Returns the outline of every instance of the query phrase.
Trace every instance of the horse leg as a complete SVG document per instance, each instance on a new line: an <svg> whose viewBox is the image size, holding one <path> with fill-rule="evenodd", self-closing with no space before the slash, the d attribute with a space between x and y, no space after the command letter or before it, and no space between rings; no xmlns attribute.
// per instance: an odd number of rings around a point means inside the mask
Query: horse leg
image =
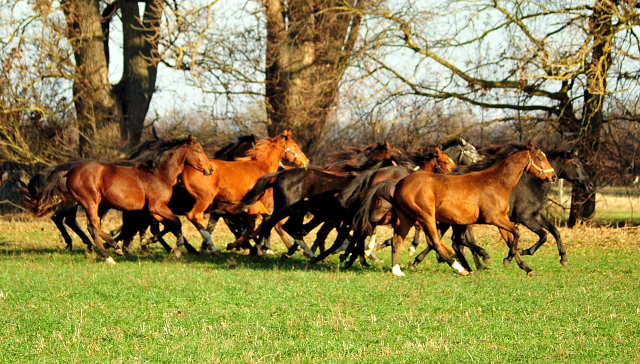
<svg viewBox="0 0 640 364"><path fill-rule="evenodd" d="M431 240L433 242L433 246L437 253L453 268L461 275L467 275L468 271L460 265L460 263L454 260L455 252L452 250L441 241L439 237L439 231L435 221L435 217L433 213L429 214L428 212L422 212L421 216L417 217L419 222L426 234Z"/></svg>
<svg viewBox="0 0 640 364"><path fill-rule="evenodd" d="M539 218L541 221L552 235L555 238L559 252L560 258L560 264L567 268L568 268L568 262L566 254L566 249L562 241L561 236L558 230L554 224L546 217L540 213Z"/></svg>
<svg viewBox="0 0 640 364"><path fill-rule="evenodd" d="M393 238L389 238L380 244L376 245L375 250L377 251L387 247L392 246Z"/></svg>
<svg viewBox="0 0 640 364"><path fill-rule="evenodd" d="M539 236L539 240L534 245L527 249L524 250L519 254L524 255L533 255L538 249L541 246L547 241L547 234L544 228L548 229L554 237L556 241L561 259L560 258L560 263L567 268L566 249L561 240L560 235L556 227L542 214L538 214L530 219L520 222L525 226L531 230Z"/></svg>
<svg viewBox="0 0 640 364"><path fill-rule="evenodd" d="M420 237L420 233L421 229L417 224L414 229L415 230L414 234L414 238L412 242L412 244L409 248L409 254L412 255L415 253L416 249L419 245Z"/></svg>
<svg viewBox="0 0 640 364"><path fill-rule="evenodd" d="M101 235L108 236L107 234L101 231L101 223L98 212L98 206L84 206L88 221L88 228L93 238L96 249L99 255L109 264L115 264L115 261L109 255L106 251L104 247L100 238Z"/></svg>
<svg viewBox="0 0 640 364"><path fill-rule="evenodd" d="M506 216L505 216L500 219L493 222L494 225L498 227L502 236L505 240L509 248L509 255L504 259L503 263L505 267L508 267L511 261L514 256L520 268L524 270L529 276L534 276L535 272L530 268L526 264L522 259L518 251L518 242L520 234L517 226L510 221Z"/></svg>
<svg viewBox="0 0 640 364"><path fill-rule="evenodd" d="M310 259L311 264L315 264L316 262L321 261L325 259L336 251L342 246L345 240L349 236L350 227L345 226L341 226L337 228L338 234L334 242L329 248L322 252L316 257Z"/></svg>
<svg viewBox="0 0 640 364"><path fill-rule="evenodd" d="M274 227L276 231L280 237L282 241L287 249L291 247L291 244L288 239L282 227L282 222L279 221Z"/></svg>
<svg viewBox="0 0 640 364"><path fill-rule="evenodd" d="M202 246L206 246L209 251L213 253L218 252L214 245L211 236L211 232L206 229L203 225L204 219L204 213L214 200L212 195L211 198L204 199L206 198L197 199L195 204L192 209L188 212L186 216L189 221L193 224L200 233L204 241ZM178 223L181 221L171 212L171 215L177 219ZM180 235L182 235L181 230L181 224L180 227Z"/></svg>
<svg viewBox="0 0 640 364"><path fill-rule="evenodd" d="M93 251L93 244L88 236L84 232L78 224L77 219L78 204L74 202L73 206L69 207L68 209L64 208L66 211L64 214L65 218L64 219L64 223L75 233L79 236L84 244L85 244L88 251Z"/></svg>
<svg viewBox="0 0 640 364"><path fill-rule="evenodd" d="M158 220L151 218L151 220L149 226L150 231L154 236L160 234L160 229ZM157 240L163 247L167 253L170 253L172 250L171 246L163 239L163 236L159 236Z"/></svg>
<svg viewBox="0 0 640 364"><path fill-rule="evenodd" d="M355 232L350 242L349 246L347 250L350 255L350 259L345 263L345 270L350 268L359 256L364 256L364 244L365 236L359 233ZM365 260L365 264L368 265L368 264ZM362 250L362 254L360 253Z"/></svg>
<svg viewBox="0 0 640 364"><path fill-rule="evenodd" d="M411 218L405 214L402 210L398 209L396 211L397 217L398 217L394 227L394 233L392 247L392 272L394 275L399 277L404 275L400 268L399 263L399 255L401 247L406 236L411 228L415 223L415 219Z"/></svg>
<svg viewBox="0 0 640 364"><path fill-rule="evenodd" d="M313 245L312 244L311 250L315 253L319 247L320 253L325 252L325 241L329 234L333 229L337 227L337 223L333 222L324 222L323 226L320 229L317 233L316 238Z"/></svg>
<svg viewBox="0 0 640 364"><path fill-rule="evenodd" d="M51 219L54 223L62 235L66 245L66 250L72 251L72 238L68 233L64 225L65 213L66 215L67 211L57 212L52 215Z"/></svg>
<svg viewBox="0 0 640 364"><path fill-rule="evenodd" d="M490 264L489 254L482 247L478 246L472 232L471 226L466 225L460 226L453 226L453 232L452 241L459 246L460 252L459 254L464 257L464 247L467 247L471 250L475 264L478 270L487 269L480 260L479 256L481 256L486 264ZM455 252L458 256L458 251ZM469 270L469 268L465 267Z"/></svg>

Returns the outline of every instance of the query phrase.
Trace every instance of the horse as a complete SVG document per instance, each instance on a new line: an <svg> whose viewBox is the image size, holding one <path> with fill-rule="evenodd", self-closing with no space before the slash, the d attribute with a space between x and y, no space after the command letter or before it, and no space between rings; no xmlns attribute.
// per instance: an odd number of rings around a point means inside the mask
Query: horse
<svg viewBox="0 0 640 364"><path fill-rule="evenodd" d="M476 163L481 157L474 145L468 142L464 139L460 137L454 137L441 143L440 148L446 154L454 161L456 165L470 165Z"/></svg>
<svg viewBox="0 0 640 364"><path fill-rule="evenodd" d="M202 245L212 252L216 251L210 234L203 225L203 214L215 203L215 209L225 212L235 213L239 212L236 207L255 184L258 179L264 175L275 172L282 160L304 167L308 165L309 161L291 136L291 131L287 130L275 137L263 139L257 142L256 147L248 152L249 157L231 161L208 160L214 171L211 176L203 176L195 168L185 167L182 177L182 181L186 190L195 200L195 204L186 216L199 231L205 241ZM226 249L233 249L242 245L255 231L256 222L259 216L270 214L261 201L249 207L248 216L248 227L243 235L234 242L228 245Z"/></svg>
<svg viewBox="0 0 640 364"><path fill-rule="evenodd" d="M566 251L559 232L553 223L545 216L544 211L547 205L547 196L552 186L528 174L524 174L514 189L510 199L508 216L511 221L523 225L538 235L539 239L534 245L521 251L519 255L533 255L541 245L547 241L547 233L545 229L549 231L555 239L559 252L561 265L568 267ZM569 151L557 148L553 148L545 151L548 161L558 176L586 190L592 189L593 185L585 171L583 166L578 157L577 150ZM470 229L461 228L465 235L461 238L470 240L463 240L455 233L458 228L454 227L453 244L458 247L467 246L472 251L476 266L480 267L477 248ZM424 251L417 256L411 267L417 266L429 252L431 248L427 247ZM469 269L461 249L454 249L463 267ZM443 235L446 230L447 226L438 227ZM504 261L505 265L509 265L510 261Z"/></svg>
<svg viewBox="0 0 640 364"><path fill-rule="evenodd" d="M189 136L187 139L176 141L174 145L151 161L141 162L133 166L123 166L91 161L81 163L68 171L66 184L68 190L73 197L86 211L90 231L99 254L108 264L116 264L106 251L100 238L114 245L113 239L101 230L99 211L100 207L128 211L133 211L147 209L151 215L165 225L165 230L170 229L177 238L178 246L174 251L176 256L180 256L185 240L182 234L180 220L167 206L179 174L181 174L187 165L205 175L212 174L212 169L201 146Z"/></svg>
<svg viewBox="0 0 640 364"><path fill-rule="evenodd" d="M30 211L35 216L40 217L53 212L51 219L54 223L62 235L66 245L66 249L70 251L73 249L72 239L65 227L65 224L71 228L81 239L88 249L92 250L92 245L91 241L79 226L76 218L78 206L77 202L71 195L66 187L66 174L72 168L85 161L79 160L65 163L52 167L47 168L39 172L31 178L26 188L17 191L23 195L23 203Z"/></svg>
<svg viewBox="0 0 640 364"><path fill-rule="evenodd" d="M139 232L142 251L147 253L149 241L145 237L146 230L150 227L154 236L158 235L157 222L145 211L123 212L123 224L120 231L116 230L111 232L112 236L119 232L116 241L123 241L123 250L128 253L134 236ZM239 157L244 157L248 151L254 148L258 140L254 134L239 135L235 142L231 142L217 150L213 155L213 159L218 159L232 161ZM171 199L168 204L169 208L177 215L183 215L192 208L195 201L187 192L179 179L177 184L173 188ZM225 222L236 238L241 236L246 223L241 216L227 214L223 217ZM128 158L139 158L139 156L147 154L151 151L158 149L165 141L160 140L145 143ZM212 232L218 220L222 216L216 215L210 215L207 231ZM159 235L155 240L159 241L168 253L173 249Z"/></svg>
<svg viewBox="0 0 640 364"><path fill-rule="evenodd" d="M365 148L350 148L345 151L332 154L331 161L323 169L315 168L287 170L263 176L247 194L242 201L244 206L249 206L257 201L267 189L272 188L274 197L274 212L263 224L256 249L257 254L261 255L263 250L268 250L270 233L271 229L287 216L292 217L282 226L296 241L282 257L286 257L296 250L298 245L304 248L305 255L311 257L315 254L304 241L303 237L322 222L315 218L310 222L304 225L305 207L301 206L291 209L295 203L309 197L327 192L336 194L349 184L354 177L371 166L396 165L405 159L402 152L386 143L378 143ZM336 226L332 223L325 223L318 234L318 239L323 239ZM301 210L292 216L291 212Z"/></svg>
<svg viewBox="0 0 640 364"><path fill-rule="evenodd" d="M351 258L344 266L348 269L356 259L356 251L361 258L362 265L366 264L366 255L372 256L372 246L365 253L364 244L364 239L369 235L358 228L360 220L357 215L361 204L373 187L380 182L392 180L397 181L418 170L434 173L445 173L452 170L455 166L452 160L434 144L428 143L421 148L408 154L412 162L419 165L415 167L396 166L367 171L360 176L341 192L338 199L342 207L353 210L350 217L353 221L354 235L351 240L346 253L339 258L343 261L351 254ZM381 225L387 224L395 218L390 208L376 210L377 218L369 220ZM340 246L336 242L328 251L318 256L316 260L323 259ZM370 246L375 245L375 233L371 236Z"/></svg>
<svg viewBox="0 0 640 364"><path fill-rule="evenodd" d="M514 143L507 144L494 155L486 158L476 164L476 172L460 175L447 175L416 172L397 182L388 181L378 184L363 204L363 209L370 209L375 197L380 198L393 205L397 218L395 223L392 250L392 273L397 276L404 276L399 265L399 249L410 228L417 222L422 226L437 252L445 261L462 275L469 274L454 258L454 252L440 241L436 225L436 220L452 225L490 224L498 227L510 250L507 258L515 257L518 264L530 277L536 273L521 259L518 251L519 229L508 218L510 196L523 173L527 172L543 180L553 182L557 178L544 153L529 142L528 144ZM372 227L367 213L362 213L362 230L371 231Z"/></svg>

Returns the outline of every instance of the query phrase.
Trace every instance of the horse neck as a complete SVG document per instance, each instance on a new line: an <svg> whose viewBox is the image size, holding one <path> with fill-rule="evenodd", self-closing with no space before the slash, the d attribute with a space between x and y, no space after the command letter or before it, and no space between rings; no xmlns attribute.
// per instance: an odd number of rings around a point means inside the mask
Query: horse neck
<svg viewBox="0 0 640 364"><path fill-rule="evenodd" d="M157 171L156 175L169 184L172 185L176 182L178 177L182 172L184 168L186 158L186 154L187 150L183 147L179 147L166 152L167 154L158 165Z"/></svg>
<svg viewBox="0 0 640 364"><path fill-rule="evenodd" d="M505 186L509 191L513 190L523 174L526 166L529 162L528 150L524 150L515 153L505 158L491 167L485 170L486 173L497 177L501 185Z"/></svg>
<svg viewBox="0 0 640 364"><path fill-rule="evenodd" d="M270 147L270 150L266 153L261 154L260 158L256 158L255 160L257 167L266 171L266 173L272 173L277 171L279 163L284 157L284 146L279 144L275 144L275 146Z"/></svg>

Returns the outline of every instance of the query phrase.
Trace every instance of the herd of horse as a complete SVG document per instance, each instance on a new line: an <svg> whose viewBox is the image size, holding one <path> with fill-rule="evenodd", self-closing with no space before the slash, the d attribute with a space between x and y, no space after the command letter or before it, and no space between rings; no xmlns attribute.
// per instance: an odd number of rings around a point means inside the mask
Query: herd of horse
<svg viewBox="0 0 640 364"><path fill-rule="evenodd" d="M520 257L533 254L547 240L547 230L555 237L562 265L567 265L566 251L557 228L543 214L552 182L560 177L587 190L593 187L575 151L559 149L540 150L531 143L512 143L478 149L461 138L453 138L441 145L426 143L419 149L405 152L385 142L361 148L352 147L330 155L325 166L312 166L293 138L289 130L275 137L258 140L254 135L245 135L217 151L210 160L199 144L190 137L177 140L155 140L144 143L126 159L109 162L78 160L48 168L35 175L21 192L26 205L36 217L49 214L63 236L68 249L72 249L72 239L65 226L71 227L90 251L94 248L107 263L116 264L107 249L118 255L131 254L131 242L139 233L141 249L146 254L149 244L160 242L166 250L180 257L184 249L193 254L218 254L211 235L221 217L237 239L226 249L245 249L246 254L271 254L270 235L274 227L288 249L283 258L291 256L300 246L312 265L343 247L340 259L348 269L356 260L367 266L367 259L377 259L374 251L391 245L393 275L404 276L399 264L399 252L410 229L416 227L412 250L418 246L420 230L426 234L427 246L410 266L415 267L433 249L439 258L463 276L473 271L465 257L465 247L471 251L477 270L490 262L489 254L474 241L473 224L490 224L498 228L508 248L505 267L513 260L529 275L536 274ZM183 215L200 231L203 241L199 251L184 238L179 215ZM107 234L101 227L101 219L110 208L122 211L122 227ZM518 249L519 232L517 224L522 224L538 235L539 239L531 248ZM380 225L391 225L395 233L391 239L376 245L375 229ZM79 205L86 211L90 239L79 226L76 217ZM441 235L452 228L452 248L442 242ZM316 238L311 247L304 241L307 234L318 227ZM171 247L162 237L170 231L176 238L176 247ZM325 247L325 241L334 228L338 234L330 247ZM209 214L208 225L204 221L205 214ZM146 238L148 228L153 237Z"/></svg>

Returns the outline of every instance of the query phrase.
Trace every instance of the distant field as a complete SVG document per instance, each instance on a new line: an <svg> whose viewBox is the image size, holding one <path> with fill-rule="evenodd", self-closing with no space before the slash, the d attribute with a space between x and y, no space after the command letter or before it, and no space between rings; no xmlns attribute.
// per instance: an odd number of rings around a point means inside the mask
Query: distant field
<svg viewBox="0 0 640 364"><path fill-rule="evenodd" d="M500 264L507 251L494 228L476 228L477 240L490 251L494 262L490 270L468 277L457 276L448 266L436 263L433 254L414 272L405 269L407 276L399 280L390 274L389 249L377 254L384 262L365 269L355 265L351 271L341 271L336 257L312 266L299 254L286 261L274 255L261 259L224 251L219 257L169 257L156 246L153 255L117 258L117 266L107 266L93 255L86 255L78 240L72 254L65 252L59 235L48 219L19 218L0 222L0 361L15 363L88 362L111 363L238 363L279 362L296 363L411 363L564 362L569 363L640 362L640 281L637 274L640 257L640 231L636 228L599 228L561 229L569 254L570 270L561 267L553 241L544 245L534 257L524 257L539 275L530 279L514 264L507 269ZM232 239L222 223L213 237L219 249ZM532 233L523 232L524 247L536 241ZM199 241L193 228L185 226L188 238L194 243ZM111 214L106 226L113 228L119 221ZM406 265L411 259L403 248L402 262ZM380 229L382 237L390 235L389 229ZM284 249L278 241L276 250Z"/></svg>
<svg viewBox="0 0 640 364"><path fill-rule="evenodd" d="M605 187L598 190L596 197L596 220L600 223L614 225L622 221L632 221L635 226L640 225L640 190L635 187ZM560 195L558 188L553 189L549 197L556 202L550 204L550 215L564 221L568 220L571 194L571 188L564 187L562 197L562 205L566 208L563 210L556 204L561 202Z"/></svg>

